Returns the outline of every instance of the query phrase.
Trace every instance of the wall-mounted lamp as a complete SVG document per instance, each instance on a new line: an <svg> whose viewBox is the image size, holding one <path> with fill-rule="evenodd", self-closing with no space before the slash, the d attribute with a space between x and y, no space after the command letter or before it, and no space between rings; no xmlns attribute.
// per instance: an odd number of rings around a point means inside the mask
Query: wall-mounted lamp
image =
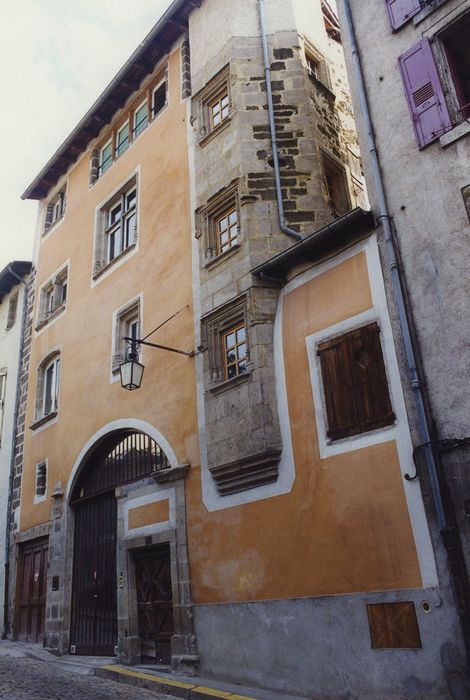
<svg viewBox="0 0 470 700"><path fill-rule="evenodd" d="M144 345L192 357L195 355L195 351L185 351L159 344L149 342L144 339L126 337L122 339L129 343L129 347L126 353L126 360L119 366L122 387L130 391L140 388L143 374L145 368L143 364L139 362L139 356L138 349L140 345Z"/></svg>

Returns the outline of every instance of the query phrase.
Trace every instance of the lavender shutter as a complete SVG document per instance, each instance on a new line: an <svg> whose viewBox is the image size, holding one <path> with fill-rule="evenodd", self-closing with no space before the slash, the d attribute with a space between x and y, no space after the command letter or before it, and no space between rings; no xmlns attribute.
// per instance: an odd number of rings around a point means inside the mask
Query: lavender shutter
<svg viewBox="0 0 470 700"><path fill-rule="evenodd" d="M428 39L423 40L400 56L398 60L418 145L420 149L438 138L452 126L441 85Z"/></svg>
<svg viewBox="0 0 470 700"><path fill-rule="evenodd" d="M387 8L392 29L394 30L400 27L421 9L419 0L386 0Z"/></svg>

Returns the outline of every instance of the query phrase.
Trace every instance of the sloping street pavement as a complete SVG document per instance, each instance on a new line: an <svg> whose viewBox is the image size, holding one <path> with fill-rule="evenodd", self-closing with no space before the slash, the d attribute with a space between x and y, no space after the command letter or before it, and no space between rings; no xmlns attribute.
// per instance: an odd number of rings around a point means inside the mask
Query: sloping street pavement
<svg viewBox="0 0 470 700"><path fill-rule="evenodd" d="M170 696L96 677L93 666L56 662L50 663L30 657L27 648L0 640L0 698L7 700L146 700L173 700Z"/></svg>

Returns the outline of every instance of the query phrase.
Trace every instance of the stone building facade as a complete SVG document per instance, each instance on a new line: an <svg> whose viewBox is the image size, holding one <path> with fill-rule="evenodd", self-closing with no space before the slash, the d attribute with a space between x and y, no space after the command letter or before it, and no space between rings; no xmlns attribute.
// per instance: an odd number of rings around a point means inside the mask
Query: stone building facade
<svg viewBox="0 0 470 700"><path fill-rule="evenodd" d="M457 615L433 548L419 483L406 477L413 473L412 446L380 261L375 220L367 205L337 18L326 1L176 0L23 196L39 200L35 288L18 529L12 535L10 597L11 637L38 641L58 654L115 654L121 663L151 662L188 674L193 672L309 697L446 697L446 674L439 655L445 644L461 649ZM135 358L146 367L140 389L127 393L120 387L119 367Z"/></svg>

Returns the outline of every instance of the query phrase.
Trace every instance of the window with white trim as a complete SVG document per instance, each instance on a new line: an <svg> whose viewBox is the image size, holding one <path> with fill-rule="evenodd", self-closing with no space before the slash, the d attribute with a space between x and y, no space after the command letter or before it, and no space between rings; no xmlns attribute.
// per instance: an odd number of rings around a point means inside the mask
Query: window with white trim
<svg viewBox="0 0 470 700"><path fill-rule="evenodd" d="M117 130L116 135L116 158L122 155L127 149L129 145L129 121L127 121L121 128Z"/></svg>
<svg viewBox="0 0 470 700"><path fill-rule="evenodd" d="M112 138L100 149L99 164L99 176L103 175L106 171L112 164L113 157Z"/></svg>
<svg viewBox="0 0 470 700"><path fill-rule="evenodd" d="M60 353L55 353L51 355L39 366L38 371L36 393L36 399L35 422L43 421L56 415L58 410L59 400L60 370Z"/></svg>
<svg viewBox="0 0 470 700"><path fill-rule="evenodd" d="M135 176L124 186L98 211L96 223L95 238L95 253L94 276L98 274L135 245L137 238L137 180Z"/></svg>

